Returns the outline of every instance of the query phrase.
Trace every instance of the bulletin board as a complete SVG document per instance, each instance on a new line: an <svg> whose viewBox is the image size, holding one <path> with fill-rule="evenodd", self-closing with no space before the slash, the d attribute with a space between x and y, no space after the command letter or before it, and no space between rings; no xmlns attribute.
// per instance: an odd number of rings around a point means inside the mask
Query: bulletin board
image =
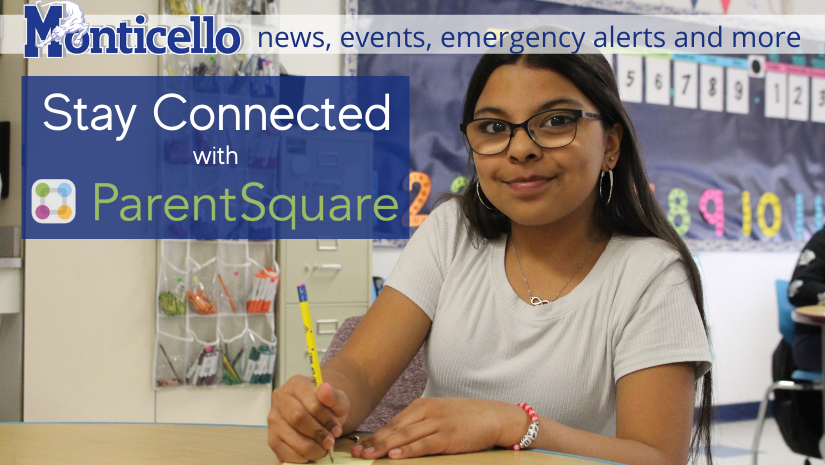
<svg viewBox="0 0 825 465"><path fill-rule="evenodd" d="M615 70L623 100L639 134L646 166L658 201L679 233L697 250L796 250L823 226L823 199L825 188L825 55L793 55L731 56L664 53L647 56L606 54ZM413 217L422 222L442 192L459 192L467 183L468 157L459 128L464 93L479 55L359 55L357 62L359 75L409 75L411 84L411 170L418 182L412 181ZM454 2L390 2L359 0L358 14L605 14L604 10L559 3L529 0ZM677 11L646 11L635 3L610 1L614 11L627 3L627 13L681 13Z"/></svg>

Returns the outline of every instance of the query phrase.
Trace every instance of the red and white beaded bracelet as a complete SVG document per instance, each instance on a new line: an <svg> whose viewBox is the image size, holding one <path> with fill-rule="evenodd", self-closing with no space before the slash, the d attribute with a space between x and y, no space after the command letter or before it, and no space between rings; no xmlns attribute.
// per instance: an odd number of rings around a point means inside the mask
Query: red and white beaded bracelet
<svg viewBox="0 0 825 465"><path fill-rule="evenodd" d="M539 428L537 415L531 406L525 403L516 404L525 410L529 415L531 419L531 424L529 427L527 432L521 440L520 443L512 446L510 448L517 451L521 449L526 449L537 437Z"/></svg>

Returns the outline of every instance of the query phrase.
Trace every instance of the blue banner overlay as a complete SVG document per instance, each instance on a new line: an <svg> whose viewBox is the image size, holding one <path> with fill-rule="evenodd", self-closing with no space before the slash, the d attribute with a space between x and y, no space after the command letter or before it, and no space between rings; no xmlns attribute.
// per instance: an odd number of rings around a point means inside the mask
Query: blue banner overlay
<svg viewBox="0 0 825 465"><path fill-rule="evenodd" d="M409 77L23 77L23 169L24 195L23 230L25 239L145 239L168 238L220 239L408 238L410 202L409 153Z"/></svg>

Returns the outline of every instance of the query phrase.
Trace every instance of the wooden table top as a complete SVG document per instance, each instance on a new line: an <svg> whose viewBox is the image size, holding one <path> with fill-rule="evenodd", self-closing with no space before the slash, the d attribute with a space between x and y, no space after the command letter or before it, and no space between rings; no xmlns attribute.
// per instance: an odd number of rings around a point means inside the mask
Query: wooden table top
<svg viewBox="0 0 825 465"><path fill-rule="evenodd" d="M814 306L810 306L800 307L794 310L792 317L795 322L805 324L825 326L825 305L816 305Z"/></svg>
<svg viewBox="0 0 825 465"><path fill-rule="evenodd" d="M196 464L277 464L277 459L267 444L267 429L262 427L151 424L99 423L0 423L0 462L15 464L61 465L132 464L166 464L173 465ZM448 456L436 456L402 460L383 459L375 462L403 465L445 465L449 464L466 465L590 465L603 462L568 456L531 451L494 450L485 452ZM336 443L336 450L349 450L354 442L344 439Z"/></svg>

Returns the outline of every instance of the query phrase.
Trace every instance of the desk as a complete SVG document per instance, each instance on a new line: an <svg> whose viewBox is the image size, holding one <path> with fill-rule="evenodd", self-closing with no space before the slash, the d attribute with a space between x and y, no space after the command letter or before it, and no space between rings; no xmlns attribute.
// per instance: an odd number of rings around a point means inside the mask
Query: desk
<svg viewBox="0 0 825 465"><path fill-rule="evenodd" d="M234 463L275 465L278 461L267 444L267 429L263 427L147 424L78 423L13 423L0 425L0 463L49 465L54 464L82 465L113 464L166 464L173 465L196 464L230 464ZM495 450L486 452L448 456L438 456L401 460L382 459L375 463L403 465L471 465L592 465L605 462L532 451ZM336 450L348 450L354 442L340 439L336 444Z"/></svg>
<svg viewBox="0 0 825 465"><path fill-rule="evenodd" d="M823 332L822 343L823 350L822 365L822 371L825 375L825 306L806 306L797 308L792 314L792 318L795 322L804 324L820 326ZM820 439L819 446L820 454L825 450L825 435ZM825 414L825 394L823 397L823 411ZM825 416L823 416L823 421L825 424Z"/></svg>

